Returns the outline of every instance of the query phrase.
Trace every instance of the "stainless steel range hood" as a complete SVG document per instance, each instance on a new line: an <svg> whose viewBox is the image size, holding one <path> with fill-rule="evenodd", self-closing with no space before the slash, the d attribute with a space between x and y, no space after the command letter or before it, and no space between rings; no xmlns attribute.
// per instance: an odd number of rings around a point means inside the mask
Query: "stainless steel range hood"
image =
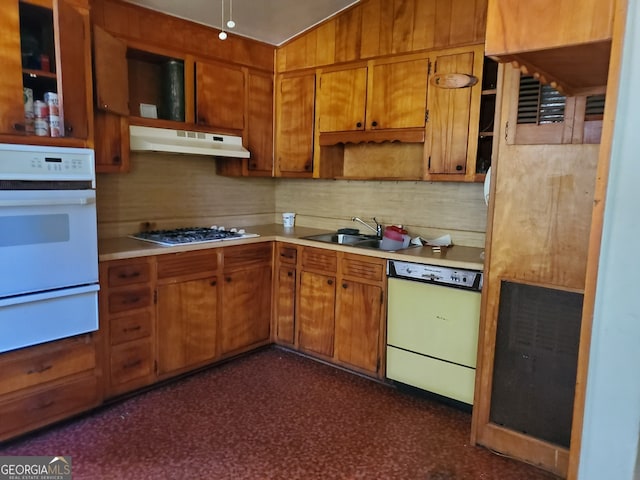
<svg viewBox="0 0 640 480"><path fill-rule="evenodd" d="M207 133L201 132L131 125L129 128L130 132L130 150L136 152L162 152L195 155L202 155L241 158L249 158L251 153L242 146L242 138L237 136Z"/></svg>

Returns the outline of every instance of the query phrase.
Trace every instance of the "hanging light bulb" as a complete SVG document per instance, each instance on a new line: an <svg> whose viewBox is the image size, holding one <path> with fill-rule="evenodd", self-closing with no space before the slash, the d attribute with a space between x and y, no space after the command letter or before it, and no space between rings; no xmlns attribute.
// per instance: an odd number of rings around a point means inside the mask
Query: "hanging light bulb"
<svg viewBox="0 0 640 480"><path fill-rule="evenodd" d="M236 25L232 18L233 12L233 0L229 0L229 19L226 23L226 24L229 29L233 29L235 26Z"/></svg>
<svg viewBox="0 0 640 480"><path fill-rule="evenodd" d="M222 40L226 40L227 36L227 34L224 30L224 0L221 0L221 30L218 35L219 39Z"/></svg>

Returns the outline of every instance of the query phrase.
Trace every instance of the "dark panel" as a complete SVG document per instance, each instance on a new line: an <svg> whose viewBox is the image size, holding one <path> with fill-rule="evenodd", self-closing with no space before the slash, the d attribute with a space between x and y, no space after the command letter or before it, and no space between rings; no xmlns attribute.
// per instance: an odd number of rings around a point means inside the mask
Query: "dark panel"
<svg viewBox="0 0 640 480"><path fill-rule="evenodd" d="M570 439L583 294L503 281L501 287L490 417L491 422L568 448Z"/></svg>

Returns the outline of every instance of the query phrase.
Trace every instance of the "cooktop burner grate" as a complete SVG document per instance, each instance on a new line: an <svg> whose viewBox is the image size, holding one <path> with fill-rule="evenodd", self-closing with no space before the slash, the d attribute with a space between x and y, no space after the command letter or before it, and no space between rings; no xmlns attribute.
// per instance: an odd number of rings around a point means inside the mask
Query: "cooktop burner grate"
<svg viewBox="0 0 640 480"><path fill-rule="evenodd" d="M167 246L171 246L183 244L187 244L211 242L246 238L259 236L256 234L250 234L241 229L239 230L234 229L228 230L216 227L187 227L167 230L157 230L140 232L132 235L133 238Z"/></svg>

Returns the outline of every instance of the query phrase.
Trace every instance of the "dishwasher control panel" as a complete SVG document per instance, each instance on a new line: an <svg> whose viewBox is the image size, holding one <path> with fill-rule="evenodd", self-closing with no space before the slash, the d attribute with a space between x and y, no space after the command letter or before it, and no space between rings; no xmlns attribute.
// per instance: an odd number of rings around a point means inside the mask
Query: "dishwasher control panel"
<svg viewBox="0 0 640 480"><path fill-rule="evenodd" d="M447 267L392 260L389 260L387 266L387 273L389 277L398 278L457 287L466 289L479 291L482 289L483 277L482 272L474 270Z"/></svg>

